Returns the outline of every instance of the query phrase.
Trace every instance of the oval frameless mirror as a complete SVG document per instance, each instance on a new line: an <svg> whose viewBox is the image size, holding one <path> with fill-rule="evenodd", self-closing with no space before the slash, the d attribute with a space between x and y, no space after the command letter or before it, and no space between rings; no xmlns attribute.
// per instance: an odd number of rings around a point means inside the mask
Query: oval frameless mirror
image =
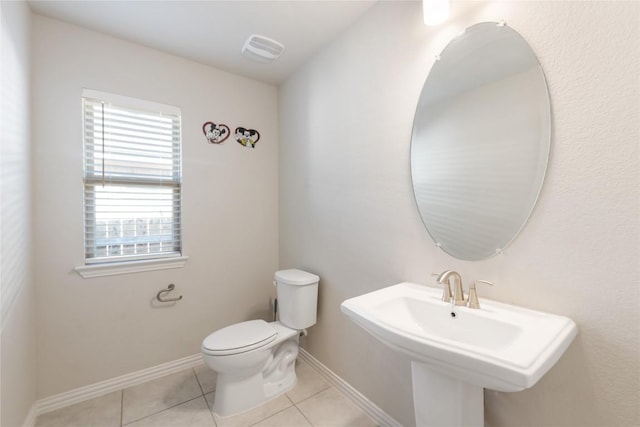
<svg viewBox="0 0 640 427"><path fill-rule="evenodd" d="M438 246L454 257L465 260L482 260L501 252L516 236L529 218L542 187L550 150L550 102L546 83L540 63L528 44L517 32L503 24L481 23L471 27L448 44L434 64L423 87L415 114L411 146L411 174L417 206L427 230Z"/></svg>

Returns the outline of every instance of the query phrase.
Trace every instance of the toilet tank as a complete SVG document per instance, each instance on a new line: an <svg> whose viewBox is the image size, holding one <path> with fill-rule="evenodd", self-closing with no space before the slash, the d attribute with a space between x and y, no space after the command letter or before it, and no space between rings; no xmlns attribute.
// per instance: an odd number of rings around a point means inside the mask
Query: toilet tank
<svg viewBox="0 0 640 427"><path fill-rule="evenodd" d="M310 327L316 323L317 311L317 297L319 277L311 273L296 269L280 270L275 273L275 283L277 287L278 307L280 322L290 328L299 330Z"/></svg>

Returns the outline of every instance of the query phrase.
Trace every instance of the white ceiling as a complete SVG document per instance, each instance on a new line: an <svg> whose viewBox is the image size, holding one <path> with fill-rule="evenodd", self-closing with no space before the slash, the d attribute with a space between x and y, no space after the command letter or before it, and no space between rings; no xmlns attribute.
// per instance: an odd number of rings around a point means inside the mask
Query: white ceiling
<svg viewBox="0 0 640 427"><path fill-rule="evenodd" d="M71 23L180 56L240 75L275 84L282 82L301 65L366 12L377 1L373 0L352 0L240 1L236 0L198 1L77 1L29 0L30 8L36 13ZM284 44L286 50L276 62L269 64L258 63L242 56L240 51L245 41L252 34L264 35Z"/></svg>

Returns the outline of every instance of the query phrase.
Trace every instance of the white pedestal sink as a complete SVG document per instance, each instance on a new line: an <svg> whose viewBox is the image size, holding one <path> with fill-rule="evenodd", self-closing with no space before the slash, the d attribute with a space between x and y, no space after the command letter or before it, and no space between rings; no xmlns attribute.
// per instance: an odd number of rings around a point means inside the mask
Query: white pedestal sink
<svg viewBox="0 0 640 427"><path fill-rule="evenodd" d="M564 317L481 299L481 308L453 307L441 300L441 290L412 283L402 283L344 301L340 309L355 322L388 346L406 354L412 359L413 392L416 422L419 427L438 426L484 426L483 388L509 392L519 391L533 386L559 359L577 334L577 327L571 319Z"/></svg>
<svg viewBox="0 0 640 427"><path fill-rule="evenodd" d="M434 426L442 427L447 426L484 427L483 387L470 384L463 381L454 379L442 374L423 363L412 361L412 375L416 425L421 427Z"/></svg>

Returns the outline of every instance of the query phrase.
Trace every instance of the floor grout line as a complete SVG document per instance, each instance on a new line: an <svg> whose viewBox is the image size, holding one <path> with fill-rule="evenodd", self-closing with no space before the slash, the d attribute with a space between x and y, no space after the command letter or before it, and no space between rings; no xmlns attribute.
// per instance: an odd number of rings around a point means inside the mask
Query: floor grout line
<svg viewBox="0 0 640 427"><path fill-rule="evenodd" d="M124 403L124 389L121 389L120 392L121 396L120 409L120 427L124 426L123 425L123 413L124 407L123 409Z"/></svg>
<svg viewBox="0 0 640 427"><path fill-rule="evenodd" d="M195 377L202 394L203 398L205 394L201 383L195 370L195 368L191 368L192 372Z"/></svg>
<svg viewBox="0 0 640 427"><path fill-rule="evenodd" d="M313 426L313 423L311 421L301 409L295 404L294 405L294 406L302 416L306 419L309 424L309 425Z"/></svg>
<svg viewBox="0 0 640 427"><path fill-rule="evenodd" d="M213 423L214 427L217 427L217 422L213 413L213 409L212 406L210 406L208 401L205 395L204 390L201 385L201 387L203 394L202 396L205 401L205 405L207 406L207 409L213 421ZM195 368L191 368L194 369L194 374L195 372ZM198 378L197 375L196 373L196 378Z"/></svg>
<svg viewBox="0 0 640 427"><path fill-rule="evenodd" d="M203 398L204 400L204 396L196 396L194 397L189 399L171 406L167 407L163 409L144 416L145 417L138 418L130 421L123 425L122 427L124 427L133 423L144 419L158 414L186 403L195 400L199 398ZM206 398L205 401L206 403Z"/></svg>
<svg viewBox="0 0 640 427"><path fill-rule="evenodd" d="M296 407L295 406L292 402L292 405L282 409L276 412L251 424L248 426L250 427L254 426L274 416L292 408L292 407Z"/></svg>
<svg viewBox="0 0 640 427"><path fill-rule="evenodd" d="M194 367L192 368L191 368L194 375L202 393L202 398L203 398L208 411L211 418L213 422L214 427L217 427L217 423L211 407L210 407L205 395L204 389L202 385L195 369L195 367Z"/></svg>
<svg viewBox="0 0 640 427"><path fill-rule="evenodd" d="M309 423L311 426L315 426L314 425L311 421L301 409L297 406L298 404L306 401L321 393L326 391L335 386L329 384L325 389L321 390L320 390L309 396L304 399L303 399L296 403L293 404L296 408L303 416Z"/></svg>
<svg viewBox="0 0 640 427"><path fill-rule="evenodd" d="M323 392L328 390L333 387L335 388L333 385L329 384L328 385L326 388L317 391L307 397L306 397L298 402L293 402L296 407L298 403L301 403Z"/></svg>

